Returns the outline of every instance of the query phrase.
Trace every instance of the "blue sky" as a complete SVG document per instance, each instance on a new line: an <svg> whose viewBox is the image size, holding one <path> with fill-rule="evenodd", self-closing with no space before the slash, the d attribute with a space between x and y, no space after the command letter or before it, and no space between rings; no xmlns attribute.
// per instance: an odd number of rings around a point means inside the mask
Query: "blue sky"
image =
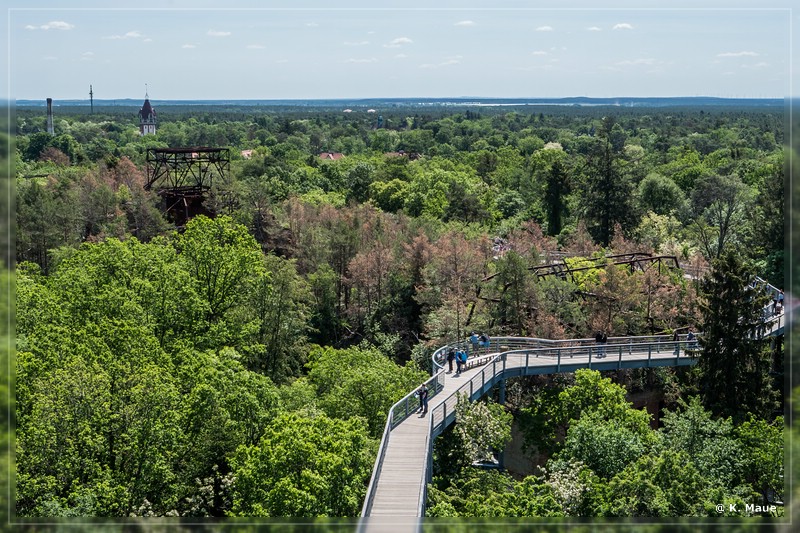
<svg viewBox="0 0 800 533"><path fill-rule="evenodd" d="M782 0L769 4L750 2L661 2L623 2L566 1L546 10L544 2L382 2L337 3L317 1L274 2L193 0L116 2L112 5L131 9L107 9L101 1L62 2L7 0L8 54L3 60L9 77L8 95L20 99L86 99L90 83L97 98L141 98L147 85L152 99L240 99L481 96L485 97L654 96L786 97L792 90L791 30L799 15L786 9L792 3Z"/></svg>

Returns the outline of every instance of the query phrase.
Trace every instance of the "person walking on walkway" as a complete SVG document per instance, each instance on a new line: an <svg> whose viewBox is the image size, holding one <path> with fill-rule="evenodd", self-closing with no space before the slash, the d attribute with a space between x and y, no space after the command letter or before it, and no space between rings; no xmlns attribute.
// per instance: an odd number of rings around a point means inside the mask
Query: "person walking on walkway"
<svg viewBox="0 0 800 533"><path fill-rule="evenodd" d="M448 373L452 373L453 369L453 361L455 357L456 352L454 348L450 348L447 354L448 369Z"/></svg>
<svg viewBox="0 0 800 533"><path fill-rule="evenodd" d="M485 333L481 333L479 336L479 343L480 347L485 348L487 354L489 353L489 349L490 343L489 337Z"/></svg>
<svg viewBox="0 0 800 533"><path fill-rule="evenodd" d="M603 334L602 332L598 330L595 336L595 340L597 345L596 351L596 355L597 359L602 357Z"/></svg>
<svg viewBox="0 0 800 533"><path fill-rule="evenodd" d="M467 359L467 355L465 350L461 350L456 353L456 358L457 370L456 375L460 375L465 364Z"/></svg>
<svg viewBox="0 0 800 533"><path fill-rule="evenodd" d="M677 329L675 329L673 335L672 340L674 344L674 350L673 355L678 356L679 356L679 334Z"/></svg>
<svg viewBox="0 0 800 533"><path fill-rule="evenodd" d="M423 417L427 414L428 410L428 396L429 394L427 386L423 384L420 390L420 406L421 416Z"/></svg>
<svg viewBox="0 0 800 533"><path fill-rule="evenodd" d="M427 385L423 383L421 387L416 391L416 395L419 399L419 407L416 413L422 413L427 411L427 400L428 394Z"/></svg>
<svg viewBox="0 0 800 533"><path fill-rule="evenodd" d="M479 348L479 339L477 334L473 331L470 336L469 340L471 344L473 353L477 353Z"/></svg>

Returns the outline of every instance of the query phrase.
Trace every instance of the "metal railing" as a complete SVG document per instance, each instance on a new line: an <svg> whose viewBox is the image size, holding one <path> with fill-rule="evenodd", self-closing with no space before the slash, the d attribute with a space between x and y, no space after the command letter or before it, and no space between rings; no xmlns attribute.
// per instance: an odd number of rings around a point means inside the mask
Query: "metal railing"
<svg viewBox="0 0 800 533"><path fill-rule="evenodd" d="M525 369L542 365L542 361L547 361L546 366L555 366L556 372L561 370L562 365L587 365L590 369L593 363L607 367L616 360L617 368L621 368L626 356L635 356L644 363L643 367L649 367L655 359L675 358L677 364L679 359L694 359L700 347L696 337L690 341L685 334L679 336L676 342L671 335L609 338L607 344L599 344L593 339L553 340L530 338L503 338L497 339L504 349L506 344L514 348L480 358L476 358L474 367L482 364L486 367L466 382L446 399L431 410L431 443L455 418L455 405L459 394L465 395L471 402L489 392L499 380L505 379L508 372L513 369Z"/></svg>
<svg viewBox="0 0 800 533"><path fill-rule="evenodd" d="M415 389L393 405L390 409L379 446L378 456L375 463L368 488L362 508L361 517L369 516L374 498L391 431L393 429L415 411L419 404L419 400L413 396L418 389ZM440 392L444 386L444 373L439 371L425 382L429 391L429 400Z"/></svg>
<svg viewBox="0 0 800 533"><path fill-rule="evenodd" d="M599 344L593 339L552 340L539 338L499 337L490 338L489 346L476 349L467 340L440 347L432 355L432 377L426 382L432 398L443 389L447 352L452 348L464 350L469 354L466 369L483 365L487 366L431 410L426 446L428 453L420 493L418 516L422 516L426 491L426 481L430 480L433 441L455 418L455 404L459 394L466 394L469 387L468 399L472 401L485 394L499 381L504 378L509 367L509 358L515 361L513 368L524 369L532 366L532 359L538 361L547 359L555 362L555 371L560 373L562 364L570 365L570 372L576 361L585 358L589 368L595 363L606 369L614 369L608 354L616 355L617 368L622 368L623 356L648 353L645 367L650 367L654 354L662 361L664 353L674 356L677 365L683 350L685 360L695 358L701 348L698 342L699 333L691 342L684 333L675 341L673 335L658 335L635 337L610 337L605 344ZM392 429L414 412L412 405L419 405L413 391L392 406L388 415L361 515L366 518L370 513ZM785 312L765 319L769 331L776 331L783 327ZM753 283L763 286L773 296L780 290L757 277Z"/></svg>

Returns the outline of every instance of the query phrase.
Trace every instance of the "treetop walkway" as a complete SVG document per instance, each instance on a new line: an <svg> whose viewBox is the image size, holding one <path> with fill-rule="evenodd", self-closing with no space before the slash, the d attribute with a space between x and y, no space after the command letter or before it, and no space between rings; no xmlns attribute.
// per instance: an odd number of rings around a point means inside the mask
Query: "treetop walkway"
<svg viewBox="0 0 800 533"><path fill-rule="evenodd" d="M369 486L362 509L361 531L416 531L418 518L424 516L427 483L431 480L434 439L455 422L455 408L460 394L474 402L498 385L501 404L505 395L505 379L515 377L570 372L585 368L604 371L625 369L686 366L696 364L701 350L696 340L689 341L684 333L674 342L672 335L659 335L609 338L606 344L599 344L593 339L552 340L539 338L499 337L491 339L489 347L474 351L466 340L439 348L432 356L433 375L426 383L429 390L429 415L415 416L420 403L412 391L392 406L389 412ZM446 354L452 348L464 350L470 354L466 367L460 375L444 371ZM771 314L772 302L765 309L765 335L781 335L784 329L785 313ZM773 297L779 290L761 280L757 280Z"/></svg>

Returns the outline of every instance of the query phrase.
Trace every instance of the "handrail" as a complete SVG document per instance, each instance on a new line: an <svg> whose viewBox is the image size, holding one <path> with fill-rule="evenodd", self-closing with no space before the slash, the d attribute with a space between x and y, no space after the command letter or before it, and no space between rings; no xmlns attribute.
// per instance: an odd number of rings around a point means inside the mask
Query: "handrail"
<svg viewBox="0 0 800 533"><path fill-rule="evenodd" d="M490 389L506 373L508 355L526 355L525 365L519 368L528 368L532 354L538 359L540 355L554 357L559 369L565 351L571 359L587 355L590 368L593 354L601 353L608 355L612 349L618 353L618 363L622 362L623 349L627 348L628 354L633 354L635 347L648 347L648 368L654 345L658 354L672 349L676 359L680 359L680 346L684 347L684 356L694 357L700 347L696 340L701 334L697 333L693 342L689 342L687 334L679 335L676 342L671 335L656 335L636 337L612 337L600 345L593 338L556 340L530 337L495 337L490 339L490 344L484 355L476 355L467 339L440 347L431 355L433 376L426 381L432 398L443 389L445 355L450 348L464 349L473 356L467 363L467 368L492 364L493 370L487 384L485 369L471 378L431 411L426 446L428 453L420 493L418 516L422 516L427 481L431 471L431 453L434 439L447 425L447 402L470 386L470 401L475 393L477 378L481 377L480 394ZM410 415L409 404L414 390L393 405L389 412L379 447L379 451L362 508L361 517L367 517L370 513L392 429ZM778 323L778 330L784 326L785 306L783 312L774 316L766 317L765 324ZM761 285L772 295L777 295L779 290L757 276L751 285ZM442 419L439 424L435 423L435 416L438 410L442 410ZM497 373L497 364L502 360L502 370ZM612 360L601 361L607 363Z"/></svg>
<svg viewBox="0 0 800 533"><path fill-rule="evenodd" d="M362 508L361 517L368 516L374 500L375 492L390 436L391 430L413 413L415 409L409 410L409 402L413 396L417 389L415 389L397 402L390 408L382 437L379 446L379 453L373 468L372 474ZM429 390L429 398L436 396L444 387L443 381L445 380L441 371L435 374L425 382Z"/></svg>

